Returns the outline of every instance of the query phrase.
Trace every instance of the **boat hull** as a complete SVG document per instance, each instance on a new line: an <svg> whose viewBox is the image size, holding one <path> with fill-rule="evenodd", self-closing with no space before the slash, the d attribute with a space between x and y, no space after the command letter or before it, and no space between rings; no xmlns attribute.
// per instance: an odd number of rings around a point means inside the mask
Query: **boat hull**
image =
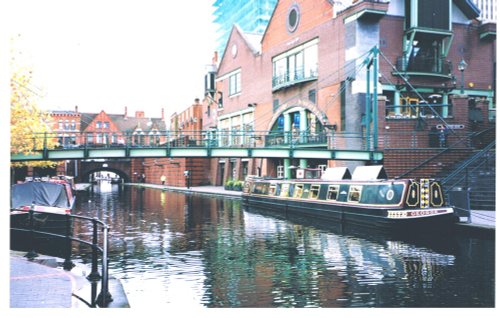
<svg viewBox="0 0 500 318"><path fill-rule="evenodd" d="M397 217L393 218L387 217L389 211L398 213L405 212L411 212L412 210L396 210L384 208L365 207L329 204L317 202L288 200L272 197L243 195L243 203L247 206L265 210L270 210L284 215L293 214L309 217L339 224L348 223L380 230L403 231L427 231L440 230L451 227L456 221L452 208L445 208L414 210L417 215L412 217Z"/></svg>
<svg viewBox="0 0 500 318"><path fill-rule="evenodd" d="M14 250L29 251L33 250L39 253L55 256L64 257L71 248L71 241L66 238L66 234L72 236L73 232L73 224L71 218L64 214L33 212L33 227L30 226L30 213L12 213L10 217L10 225L11 229L10 238L10 248ZM33 233L31 233L30 229L33 229Z"/></svg>

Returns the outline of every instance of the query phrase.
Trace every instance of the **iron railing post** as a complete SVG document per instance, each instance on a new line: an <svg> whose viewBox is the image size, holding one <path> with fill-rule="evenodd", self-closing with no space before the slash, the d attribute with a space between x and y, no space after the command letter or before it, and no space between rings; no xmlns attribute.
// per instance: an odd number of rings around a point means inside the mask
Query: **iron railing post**
<svg viewBox="0 0 500 318"><path fill-rule="evenodd" d="M34 244L35 246L34 227L34 205L33 203L30 207L29 214L29 241L30 249L28 253L24 256L31 260L37 257L38 257L38 255L35 251Z"/></svg>
<svg viewBox="0 0 500 318"><path fill-rule="evenodd" d="M109 293L108 278L109 280L108 273L108 229L107 225L103 225L103 236L102 241L103 241L102 264L102 275L101 292L97 299L98 304L102 307L106 307L109 303L113 301L112 295Z"/></svg>
<svg viewBox="0 0 500 318"><path fill-rule="evenodd" d="M98 280L102 277L101 276L98 271L98 224L97 219L95 216L92 220L93 226L92 248L92 264L91 273L86 278L92 281L96 281Z"/></svg>
<svg viewBox="0 0 500 318"><path fill-rule="evenodd" d="M71 260L71 250L72 246L71 233L71 227L72 229L71 222L72 224L71 216L68 212L65 216L65 225L66 229L65 242L66 244L65 249L66 247L65 256L65 260L63 263L63 269L68 271L72 269L75 265Z"/></svg>

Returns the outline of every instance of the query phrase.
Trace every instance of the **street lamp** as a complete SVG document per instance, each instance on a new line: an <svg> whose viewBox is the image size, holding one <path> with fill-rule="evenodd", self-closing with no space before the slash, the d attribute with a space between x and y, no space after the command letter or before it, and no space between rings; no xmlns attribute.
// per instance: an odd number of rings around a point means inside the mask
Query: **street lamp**
<svg viewBox="0 0 500 318"><path fill-rule="evenodd" d="M458 64L457 66L459 71L461 72L461 94L464 94L464 70L467 68L468 64L462 59Z"/></svg>

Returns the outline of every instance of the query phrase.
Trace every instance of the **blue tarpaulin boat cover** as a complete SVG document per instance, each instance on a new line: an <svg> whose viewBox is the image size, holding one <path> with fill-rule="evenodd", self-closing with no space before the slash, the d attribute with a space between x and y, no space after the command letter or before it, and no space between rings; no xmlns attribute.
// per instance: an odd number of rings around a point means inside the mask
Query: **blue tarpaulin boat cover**
<svg viewBox="0 0 500 318"><path fill-rule="evenodd" d="M17 209L23 206L29 206L32 204L43 206L66 208L71 208L71 202L69 198L64 184L48 182L28 182L24 183L11 185L11 209Z"/></svg>

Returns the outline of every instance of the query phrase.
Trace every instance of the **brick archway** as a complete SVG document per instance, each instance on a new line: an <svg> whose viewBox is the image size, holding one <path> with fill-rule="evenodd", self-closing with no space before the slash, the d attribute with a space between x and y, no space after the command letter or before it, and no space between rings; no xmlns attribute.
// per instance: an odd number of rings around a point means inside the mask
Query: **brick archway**
<svg viewBox="0 0 500 318"><path fill-rule="evenodd" d="M302 100L300 99L296 102L292 103L288 104L288 103L284 104L277 108L275 113L271 119L266 130L270 131L278 119L284 112L288 110L296 107L300 107L305 109L312 113L318 118L322 125L328 124L328 119L325 113L317 108L315 104L307 100Z"/></svg>
<svg viewBox="0 0 500 318"><path fill-rule="evenodd" d="M131 169L131 162L127 161L108 161L104 162L94 161L84 161L80 163L79 175L81 182L90 182L90 175L96 172L103 171L107 171L112 172L116 174L126 182L131 182L132 178Z"/></svg>

